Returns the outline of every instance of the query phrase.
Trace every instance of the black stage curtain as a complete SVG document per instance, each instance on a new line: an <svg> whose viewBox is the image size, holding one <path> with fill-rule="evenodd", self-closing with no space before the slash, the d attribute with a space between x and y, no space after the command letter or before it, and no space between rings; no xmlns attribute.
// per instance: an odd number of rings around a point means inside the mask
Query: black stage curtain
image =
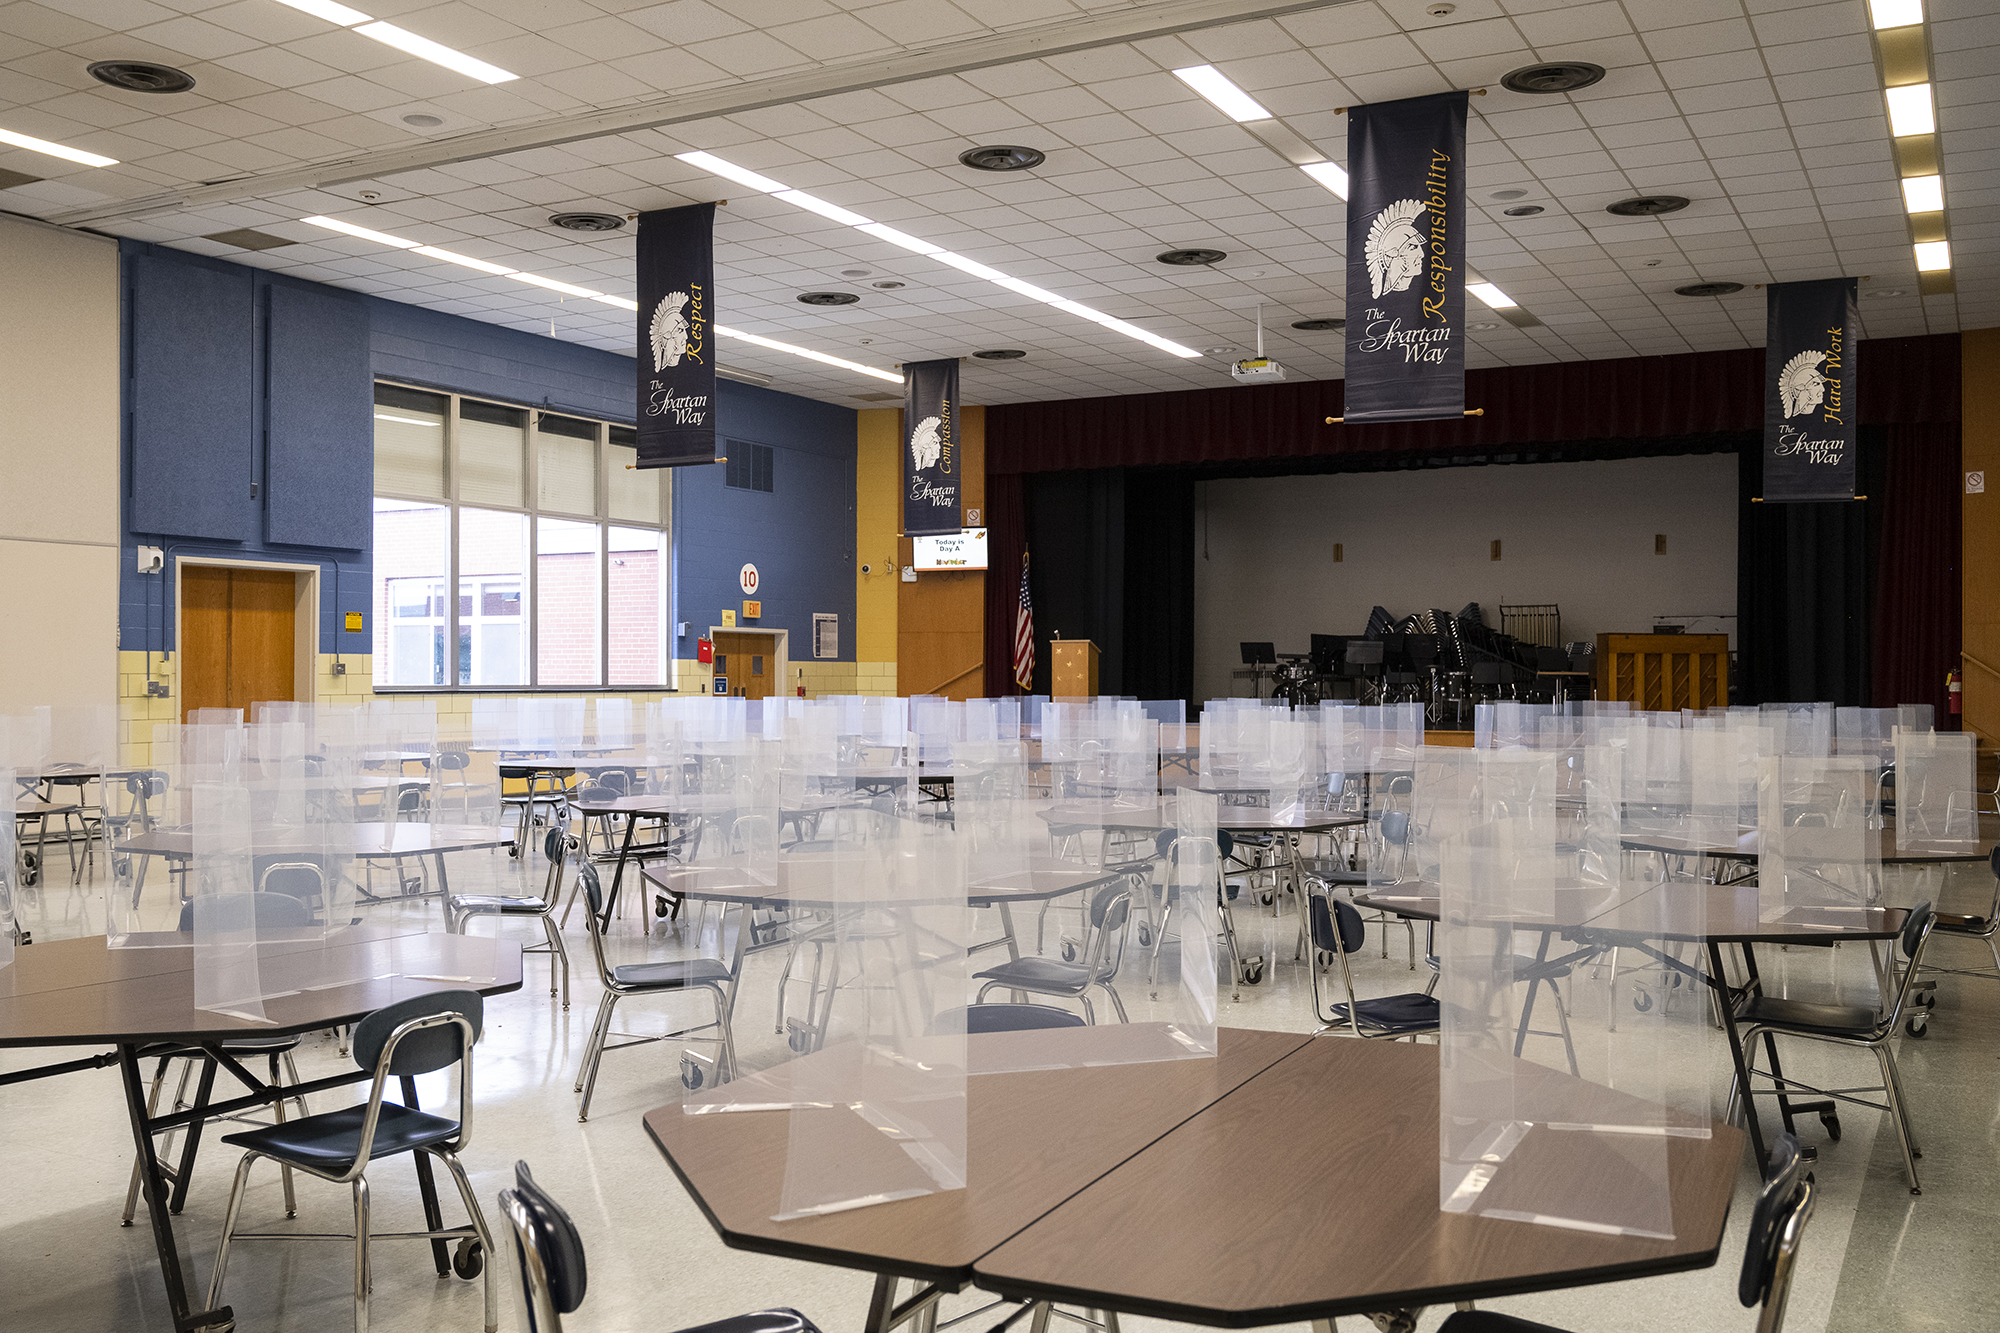
<svg viewBox="0 0 2000 1333"><path fill-rule="evenodd" d="M1048 695L1052 639L1093 639L1100 651L1099 692L1110 695L1124 694L1124 639L1126 476L1121 468L1032 475L1025 479L1026 523L1037 646L1032 693Z"/></svg>
<svg viewBox="0 0 2000 1333"><path fill-rule="evenodd" d="M1946 673L1958 666L1961 642L1962 522L1960 430L1956 425L1911 425L1885 428L1884 498L1874 592L1872 703L1879 708L1905 703L1932 704L1938 730L1959 730L1960 719L1949 714Z"/></svg>

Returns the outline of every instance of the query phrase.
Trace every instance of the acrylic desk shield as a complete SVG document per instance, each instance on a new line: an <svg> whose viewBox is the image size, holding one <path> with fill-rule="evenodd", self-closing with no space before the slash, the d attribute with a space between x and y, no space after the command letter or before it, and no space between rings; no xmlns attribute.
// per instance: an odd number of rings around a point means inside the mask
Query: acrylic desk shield
<svg viewBox="0 0 2000 1333"><path fill-rule="evenodd" d="M16 943L17 921L15 912L20 866L17 858L14 803L21 790L16 781L11 745L12 719L0 715L0 793L4 793L9 803L5 808L0 808L0 969L12 963Z"/></svg>
<svg viewBox="0 0 2000 1333"><path fill-rule="evenodd" d="M1898 732L1894 739L1895 774L1893 791L1897 851L1964 854L1977 850L1980 834L1976 780L1976 736L1972 733Z"/></svg>
<svg viewBox="0 0 2000 1333"><path fill-rule="evenodd" d="M1442 910L1437 939L1441 965L1440 1208L1447 1213L1597 1233L1669 1237L1675 1234L1667 1166L1677 1140L1709 1135L1704 1036L1707 1011L1682 937L1701 935L1700 910L1664 893L1657 882L1626 877L1621 842L1625 756L1605 746L1584 750L1586 801L1581 813L1558 799L1560 756L1554 752L1426 749L1415 769L1415 858L1435 867ZM1621 954L1684 977L1687 1000L1636 1005L1606 979L1616 976Z"/></svg>

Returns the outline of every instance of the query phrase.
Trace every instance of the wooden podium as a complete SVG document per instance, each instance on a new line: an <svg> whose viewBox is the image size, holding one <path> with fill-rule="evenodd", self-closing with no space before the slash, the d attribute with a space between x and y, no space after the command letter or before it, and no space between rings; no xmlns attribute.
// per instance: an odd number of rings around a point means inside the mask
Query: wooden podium
<svg viewBox="0 0 2000 1333"><path fill-rule="evenodd" d="M1662 712L1728 706L1728 635L1599 634L1597 647L1598 699L1629 702L1637 709Z"/></svg>
<svg viewBox="0 0 2000 1333"><path fill-rule="evenodd" d="M1056 640L1051 643L1051 698L1092 698L1098 694L1099 650L1093 641L1086 640Z"/></svg>

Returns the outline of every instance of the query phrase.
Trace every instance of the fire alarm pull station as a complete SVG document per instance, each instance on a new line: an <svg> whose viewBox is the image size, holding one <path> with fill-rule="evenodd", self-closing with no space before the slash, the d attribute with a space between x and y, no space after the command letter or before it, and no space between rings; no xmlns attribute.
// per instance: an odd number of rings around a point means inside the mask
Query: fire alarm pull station
<svg viewBox="0 0 2000 1333"><path fill-rule="evenodd" d="M712 664L714 652L713 641L706 637L698 639L697 646L697 659L700 664Z"/></svg>

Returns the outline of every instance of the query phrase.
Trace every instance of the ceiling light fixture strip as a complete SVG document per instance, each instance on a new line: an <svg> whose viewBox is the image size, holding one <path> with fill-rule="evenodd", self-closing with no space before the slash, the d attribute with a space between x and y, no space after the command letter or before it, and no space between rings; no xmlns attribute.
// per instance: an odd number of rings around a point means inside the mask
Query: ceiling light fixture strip
<svg viewBox="0 0 2000 1333"><path fill-rule="evenodd" d="M9 145L93 167L105 167L118 164L116 159L0 128L0 142Z"/></svg>
<svg viewBox="0 0 2000 1333"><path fill-rule="evenodd" d="M1955 291L1944 191L1928 28L1922 0L1869 0L1870 22L1919 287L1922 295L1943 295Z"/></svg>
<svg viewBox="0 0 2000 1333"><path fill-rule="evenodd" d="M948 265L965 273L1142 342L1180 358L1198 359L1202 354L1135 325L1060 296L934 244L868 218L704 151L676 154L678 160L696 168L802 208L913 253Z"/></svg>
<svg viewBox="0 0 2000 1333"><path fill-rule="evenodd" d="M634 300L597 291L435 247L324 216L301 218L302 222L367 241L473 269L494 276L501 276L563 294L597 301L636 313L640 307ZM717 336L735 339L901 385L901 375L717 324L712 326Z"/></svg>
<svg viewBox="0 0 2000 1333"><path fill-rule="evenodd" d="M519 76L471 56L332 0L278 0L283 4L348 29L369 38L490 85L515 80Z"/></svg>

